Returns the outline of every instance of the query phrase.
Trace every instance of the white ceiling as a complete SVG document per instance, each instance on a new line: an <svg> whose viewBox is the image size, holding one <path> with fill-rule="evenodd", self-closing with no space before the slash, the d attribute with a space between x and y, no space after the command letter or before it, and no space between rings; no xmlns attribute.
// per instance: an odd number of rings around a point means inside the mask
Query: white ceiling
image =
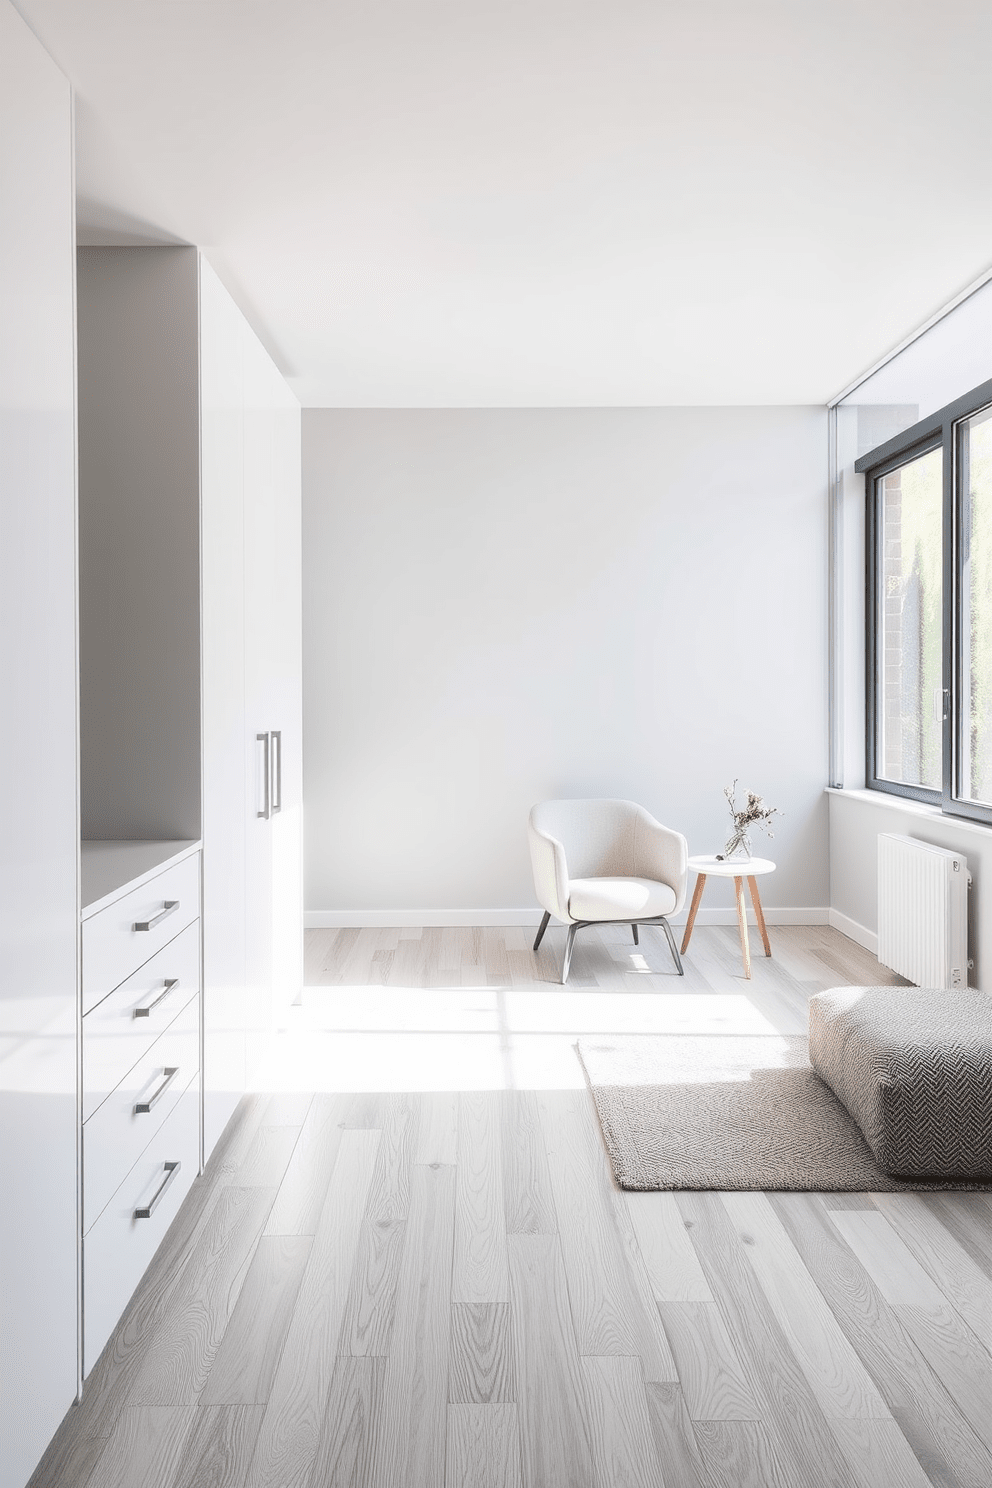
<svg viewBox="0 0 992 1488"><path fill-rule="evenodd" d="M980 0L508 0L15 0L76 89L80 234L83 241L177 240L201 244L307 406L516 406L822 402L991 264L992 5Z"/></svg>

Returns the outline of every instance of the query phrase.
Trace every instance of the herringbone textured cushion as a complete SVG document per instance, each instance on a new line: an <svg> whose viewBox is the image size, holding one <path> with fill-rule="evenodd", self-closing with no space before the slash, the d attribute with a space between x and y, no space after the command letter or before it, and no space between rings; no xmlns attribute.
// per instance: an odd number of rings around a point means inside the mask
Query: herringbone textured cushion
<svg viewBox="0 0 992 1488"><path fill-rule="evenodd" d="M809 1004L809 1058L814 1069L836 1094L859 1126L880 1167L887 1173L908 1177L986 1177L992 1174L992 998L983 992L884 987L840 987L814 995Z"/></svg>

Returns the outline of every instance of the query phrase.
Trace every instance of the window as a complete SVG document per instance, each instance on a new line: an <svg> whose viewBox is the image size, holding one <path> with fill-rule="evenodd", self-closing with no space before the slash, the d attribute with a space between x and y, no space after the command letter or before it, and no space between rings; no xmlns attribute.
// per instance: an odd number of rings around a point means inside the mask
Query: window
<svg viewBox="0 0 992 1488"><path fill-rule="evenodd" d="M866 474L868 591L867 596L867 777L869 786L940 804L947 812L992 822L992 385L990 381L859 459L855 468Z"/></svg>

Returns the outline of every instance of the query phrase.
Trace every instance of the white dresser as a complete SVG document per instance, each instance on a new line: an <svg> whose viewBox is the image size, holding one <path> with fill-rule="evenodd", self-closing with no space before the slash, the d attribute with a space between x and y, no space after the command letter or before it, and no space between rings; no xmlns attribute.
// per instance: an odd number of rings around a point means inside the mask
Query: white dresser
<svg viewBox="0 0 992 1488"><path fill-rule="evenodd" d="M78 252L79 385L80 798L82 839L200 839L202 844L204 1146L208 1156L254 1073L275 1019L298 996L302 982L302 694L300 405L210 266L193 247L90 248ZM111 937L103 951L128 958L128 940ZM86 965L97 951L83 943Z"/></svg>
<svg viewBox="0 0 992 1488"><path fill-rule="evenodd" d="M83 1373L88 1375L201 1168L201 855L199 842L82 842L82 1079L81 1084L82 1152Z"/></svg>

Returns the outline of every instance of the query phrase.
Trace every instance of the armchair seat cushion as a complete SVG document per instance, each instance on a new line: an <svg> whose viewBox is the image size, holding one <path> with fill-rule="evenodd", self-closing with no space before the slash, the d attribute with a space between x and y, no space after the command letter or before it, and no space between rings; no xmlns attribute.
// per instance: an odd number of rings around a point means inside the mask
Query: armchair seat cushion
<svg viewBox="0 0 992 1488"><path fill-rule="evenodd" d="M591 877L587 878L572 878L569 883L568 911L571 918L577 921L627 921L652 918L672 913L678 904L675 890L666 884L639 877Z"/></svg>

